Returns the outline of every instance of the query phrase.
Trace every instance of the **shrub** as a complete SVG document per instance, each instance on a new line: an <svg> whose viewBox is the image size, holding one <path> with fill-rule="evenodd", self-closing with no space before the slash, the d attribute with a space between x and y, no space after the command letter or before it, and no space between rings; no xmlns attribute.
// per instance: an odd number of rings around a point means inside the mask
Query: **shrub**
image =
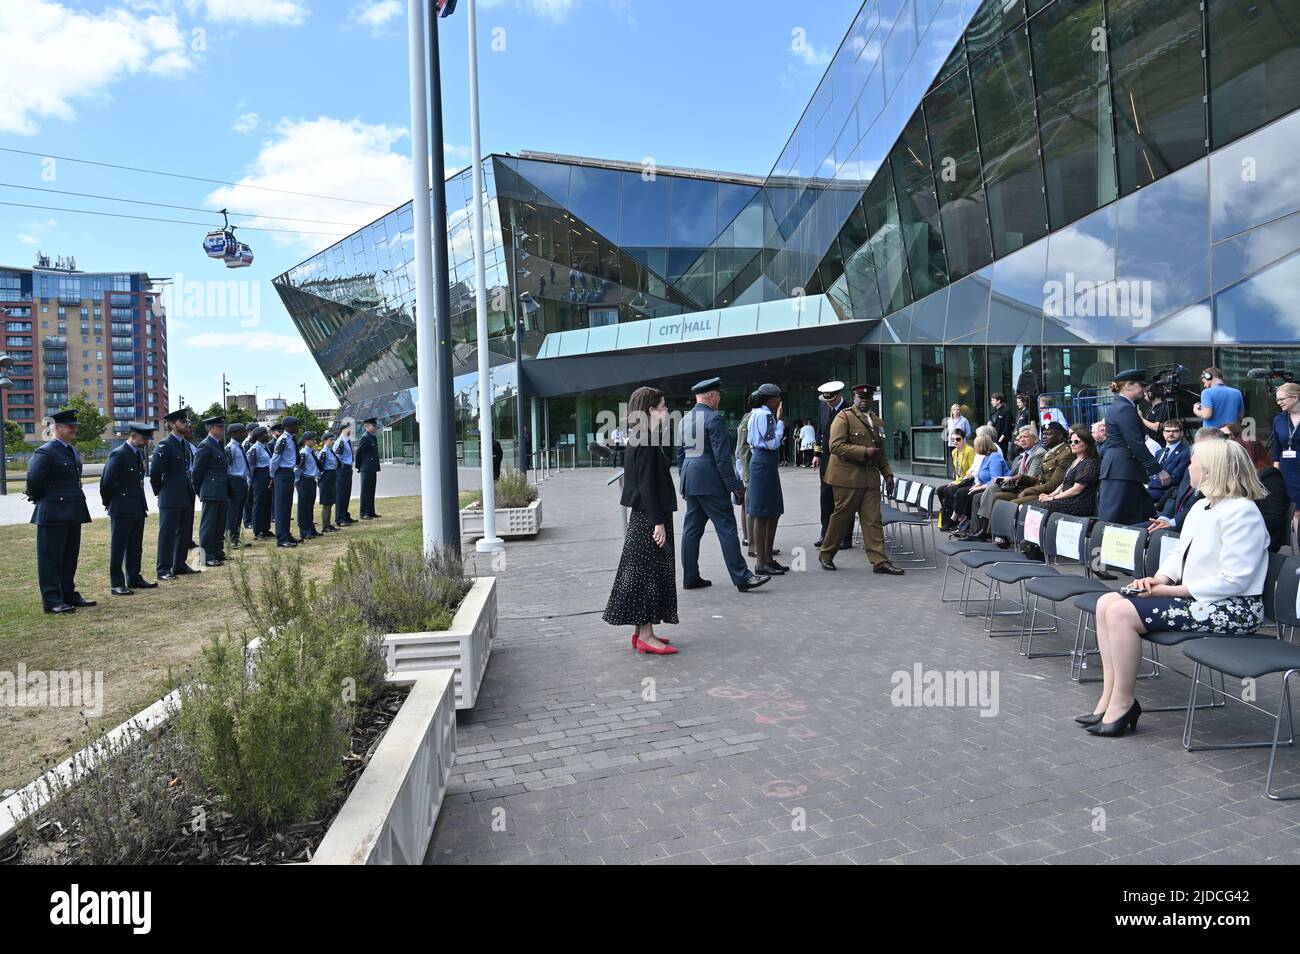
<svg viewBox="0 0 1300 954"><path fill-rule="evenodd" d="M505 468L494 485L495 491L495 509L509 509L526 507L539 496L537 486L528 483L526 472L511 468ZM482 491L474 491L470 507L474 509L482 509Z"/></svg>
<svg viewBox="0 0 1300 954"><path fill-rule="evenodd" d="M59 776L47 773L38 782L40 798L50 803L39 828L30 819L23 824L28 843L58 844L69 833L75 833L75 841L56 849L63 861L91 864L138 864L176 841L199 817L204 791L198 755L171 726L114 741L90 733L88 724L80 742L91 759L79 755L73 772Z"/></svg>
<svg viewBox="0 0 1300 954"><path fill-rule="evenodd" d="M204 778L227 810L240 820L259 829L313 819L333 795L343 774L342 759L347 751L356 703L364 703L381 686L385 669L379 637L364 625L356 608L334 598L323 599L315 583L303 578L301 560L275 557L262 567L259 584L253 585L246 565L239 563L234 590L239 602L248 607L259 645L250 653L246 640L218 636L204 650L193 680L184 688L180 722L186 737L201 755Z"/></svg>
<svg viewBox="0 0 1300 954"><path fill-rule="evenodd" d="M426 556L420 554L391 550L374 541L350 541L346 554L335 564L330 589L333 598L358 609L362 623L367 629L379 633L422 632L447 629L472 582L465 574L461 560L454 550L449 549Z"/></svg>

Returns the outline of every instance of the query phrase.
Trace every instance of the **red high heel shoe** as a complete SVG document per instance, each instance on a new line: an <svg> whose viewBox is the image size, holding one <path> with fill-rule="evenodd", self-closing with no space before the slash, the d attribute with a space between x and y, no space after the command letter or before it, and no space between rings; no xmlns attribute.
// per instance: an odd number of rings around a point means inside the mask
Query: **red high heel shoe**
<svg viewBox="0 0 1300 954"><path fill-rule="evenodd" d="M631 635L633 649L635 648L638 637L635 629ZM656 637L666 645L671 645L671 640L661 636Z"/></svg>
<svg viewBox="0 0 1300 954"><path fill-rule="evenodd" d="M634 646L638 653L646 653L660 655L678 654L678 650L673 646L665 644L662 648L654 647L638 639L634 639Z"/></svg>

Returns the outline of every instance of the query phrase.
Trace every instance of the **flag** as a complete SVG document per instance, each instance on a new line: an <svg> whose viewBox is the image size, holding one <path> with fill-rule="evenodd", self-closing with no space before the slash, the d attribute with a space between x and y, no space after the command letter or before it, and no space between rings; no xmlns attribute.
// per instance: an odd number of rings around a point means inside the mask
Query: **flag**
<svg viewBox="0 0 1300 954"><path fill-rule="evenodd" d="M443 18L450 16L455 10L457 0L436 0L438 11L438 15Z"/></svg>

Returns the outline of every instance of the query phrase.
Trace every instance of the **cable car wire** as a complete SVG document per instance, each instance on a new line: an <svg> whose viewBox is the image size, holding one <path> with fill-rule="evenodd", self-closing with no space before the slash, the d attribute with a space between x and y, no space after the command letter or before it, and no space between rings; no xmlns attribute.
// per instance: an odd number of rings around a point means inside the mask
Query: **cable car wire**
<svg viewBox="0 0 1300 954"><path fill-rule="evenodd" d="M163 223L192 225L206 228L212 226L210 222L171 219L109 212L18 203L0 201L0 206L110 217ZM275 228L240 225L238 229L250 231L271 232L326 236L336 238L344 238L349 233L312 231L297 229Z"/></svg>

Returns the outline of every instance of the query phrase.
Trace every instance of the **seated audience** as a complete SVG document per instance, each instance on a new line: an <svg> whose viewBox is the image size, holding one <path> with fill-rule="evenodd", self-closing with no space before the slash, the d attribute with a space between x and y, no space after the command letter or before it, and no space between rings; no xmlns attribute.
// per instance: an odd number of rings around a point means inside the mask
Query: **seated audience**
<svg viewBox="0 0 1300 954"><path fill-rule="evenodd" d="M1175 492L1185 473L1190 462L1191 450L1183 441L1183 430L1181 422L1175 419L1163 423L1162 434L1165 444L1155 456L1157 462L1170 476L1169 486L1164 485L1156 475L1149 478L1147 486L1147 493L1158 506L1169 495Z"/></svg>
<svg viewBox="0 0 1300 954"><path fill-rule="evenodd" d="M1096 444L1089 430L1080 424L1071 428L1068 443L1073 460L1057 490L1039 495L1037 504L1050 512L1070 514L1076 516L1094 516L1096 512L1096 501L1099 477L1099 464Z"/></svg>
<svg viewBox="0 0 1300 954"><path fill-rule="evenodd" d="M1135 697L1137 676L1142 660L1141 637L1155 632L1175 631L1247 636L1254 633L1264 620L1263 592L1268 569L1268 533L1256 502L1266 495L1246 450L1234 441L1201 440L1195 445L1189 470L1191 483L1204 497L1188 513L1176 547L1169 551L1155 576L1138 579L1132 584L1138 593L1130 597L1116 592L1102 596L1096 609L1097 635L1104 676L1101 697L1091 714L1075 718L1093 734L1114 738L1136 728L1142 709Z"/></svg>
<svg viewBox="0 0 1300 954"><path fill-rule="evenodd" d="M954 508L958 494L963 492L973 484L983 461L983 456L976 447L971 447L970 464L964 471L957 471L960 477L939 487L937 493L940 503L939 527L950 530L955 529L957 521ZM993 438L997 432L988 425L982 425L977 430L977 435L983 434Z"/></svg>
<svg viewBox="0 0 1300 954"><path fill-rule="evenodd" d="M1011 464L1008 475L996 478L982 492L971 491L972 526L965 533L966 538L987 540L992 508L997 499L1012 499L1016 492L1006 489L1027 486L1039 480L1046 451L1044 445L1040 444L1037 429L1031 425L1020 427L1016 434L1015 442L1019 452Z"/></svg>
<svg viewBox="0 0 1300 954"><path fill-rule="evenodd" d="M1186 515L1195 504L1202 498L1190 479L1190 466L1184 473L1180 482L1174 493L1168 497L1163 508L1147 526L1148 532L1154 532L1160 529L1178 529ZM1224 434L1215 428L1201 427L1194 434L1194 445L1207 440L1223 440Z"/></svg>
<svg viewBox="0 0 1300 954"><path fill-rule="evenodd" d="M970 529L972 506L972 496L993 484L994 479L1008 474L1008 466L1000 448L991 436L982 427L977 434L975 446L976 453L984 455L973 483L956 491L953 500L953 512L958 521L958 531Z"/></svg>

